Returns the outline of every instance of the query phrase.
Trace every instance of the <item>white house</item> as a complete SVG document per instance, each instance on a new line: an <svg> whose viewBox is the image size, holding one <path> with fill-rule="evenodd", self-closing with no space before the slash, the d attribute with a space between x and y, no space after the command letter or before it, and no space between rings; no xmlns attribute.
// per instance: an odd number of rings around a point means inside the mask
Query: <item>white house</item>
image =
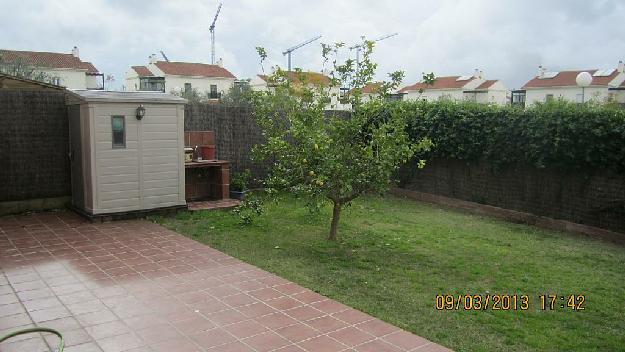
<svg viewBox="0 0 625 352"><path fill-rule="evenodd" d="M621 104L621 106L625 106L625 81L618 86L619 87L609 88L609 97L613 97L614 101L615 102Z"/></svg>
<svg viewBox="0 0 625 352"><path fill-rule="evenodd" d="M399 92L404 94L404 100L414 100L421 99L429 101L442 100L455 100L459 101L464 100L474 101L480 103L489 103L501 105L507 104L509 100L509 91L501 81L497 80L484 80L482 71L476 70L474 75L436 77L435 81L431 84L420 82L400 89Z"/></svg>
<svg viewBox="0 0 625 352"><path fill-rule="evenodd" d="M82 61L79 56L79 49L75 46L70 53L39 52L31 51L21 51L0 49L0 64L21 64L32 67L37 71L44 73L50 77L52 84L63 86L70 89L103 89L103 74L100 73L91 62Z"/></svg>
<svg viewBox="0 0 625 352"><path fill-rule="evenodd" d="M508 104L510 97L510 92L506 86L499 80L485 80L485 81L475 88L476 89L464 91L464 95L465 99L479 103L502 105Z"/></svg>
<svg viewBox="0 0 625 352"><path fill-rule="evenodd" d="M546 70L543 66L539 66L538 74L526 83L522 88L525 92L525 104L529 105L539 102L543 102L555 99L562 99L574 102L590 101L605 102L609 100L613 100L621 103L625 103L625 90L622 88L625 81L624 64L620 60L616 69L605 69L599 70L595 69L552 72ZM582 72L589 72L592 76L592 80L589 86L582 88L577 85L576 80L577 75Z"/></svg>
<svg viewBox="0 0 625 352"><path fill-rule="evenodd" d="M155 55L151 55L148 66L131 66L130 70L126 72L125 83L125 90L130 91L160 91L164 92L179 91L189 91L195 89L201 93L209 93L211 98L219 98L221 94L226 93L233 85L236 78L231 72L224 68L221 59L217 65L198 63L158 61Z"/></svg>
<svg viewBox="0 0 625 352"><path fill-rule="evenodd" d="M344 110L349 108L349 105L340 103L341 91L339 87L330 86L331 81L329 77L321 73L306 71L301 72L289 71L285 71L286 79L293 84L300 85L304 85L310 88L329 87L329 93L331 97L331 102L327 105L327 109L332 110ZM272 84L270 76L259 74L250 80L250 89L257 91L267 91L272 89Z"/></svg>

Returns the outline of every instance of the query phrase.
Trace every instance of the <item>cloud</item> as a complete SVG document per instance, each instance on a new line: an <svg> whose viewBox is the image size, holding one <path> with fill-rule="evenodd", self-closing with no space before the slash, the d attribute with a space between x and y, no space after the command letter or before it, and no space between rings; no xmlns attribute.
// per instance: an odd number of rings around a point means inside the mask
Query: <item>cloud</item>
<svg viewBox="0 0 625 352"><path fill-rule="evenodd" d="M312 70L321 70L320 42L337 42L356 43L362 35L372 38L388 33L399 32L398 36L377 43L374 59L379 63L378 78L384 78L386 72L402 69L406 74L405 84L419 80L422 72L434 72L438 75L471 74L475 68L483 69L487 78L500 78L509 88L518 87L533 76L540 63L553 70L615 67L619 59L625 59L625 38L621 24L625 14L625 4L615 0L496 1L488 0L459 1L443 0L434 2L351 0L292 1L280 0L223 0L224 4L216 26L216 55L223 58L227 68L240 78L251 77L260 71L255 46L264 46L269 52L268 64L286 66L286 60L281 51L321 33L323 39L295 51L292 57L294 66ZM5 49L68 52L75 44L80 47L82 58L93 62L102 72L114 74L118 88L123 84L124 72L132 65L146 64L148 55L163 50L173 61L210 62L210 37L208 29L218 4L217 0L153 1L94 0L90 1L67 0L47 1L28 0L18 1L0 0L0 8L11 10L0 13L0 47ZM346 49L342 56L355 55Z"/></svg>

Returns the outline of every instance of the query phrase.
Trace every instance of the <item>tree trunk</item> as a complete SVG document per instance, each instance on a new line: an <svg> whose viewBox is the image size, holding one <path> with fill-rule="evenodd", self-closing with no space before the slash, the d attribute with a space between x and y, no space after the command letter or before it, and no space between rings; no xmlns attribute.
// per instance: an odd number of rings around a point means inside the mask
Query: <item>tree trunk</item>
<svg viewBox="0 0 625 352"><path fill-rule="evenodd" d="M335 241L337 240L337 228L340 216L341 208L341 203L339 202L334 202L333 213L330 232L328 240Z"/></svg>

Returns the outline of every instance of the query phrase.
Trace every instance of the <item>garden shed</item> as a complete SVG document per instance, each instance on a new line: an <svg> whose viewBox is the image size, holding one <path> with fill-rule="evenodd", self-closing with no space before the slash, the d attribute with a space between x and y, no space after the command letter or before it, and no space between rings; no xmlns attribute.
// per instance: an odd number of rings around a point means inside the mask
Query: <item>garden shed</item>
<svg viewBox="0 0 625 352"><path fill-rule="evenodd" d="M71 92L67 100L69 120L72 203L74 209L91 217L137 213L152 210L185 207L184 118L185 99L161 92L120 92L86 90Z"/></svg>

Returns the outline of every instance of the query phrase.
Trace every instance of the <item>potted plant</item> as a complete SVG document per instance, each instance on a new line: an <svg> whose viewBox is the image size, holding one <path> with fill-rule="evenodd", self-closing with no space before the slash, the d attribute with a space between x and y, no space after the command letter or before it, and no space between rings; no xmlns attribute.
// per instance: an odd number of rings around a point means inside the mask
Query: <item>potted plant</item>
<svg viewBox="0 0 625 352"><path fill-rule="evenodd" d="M250 170L246 169L245 171L233 174L230 181L230 198L234 199L243 200L248 189L248 182L251 176Z"/></svg>

